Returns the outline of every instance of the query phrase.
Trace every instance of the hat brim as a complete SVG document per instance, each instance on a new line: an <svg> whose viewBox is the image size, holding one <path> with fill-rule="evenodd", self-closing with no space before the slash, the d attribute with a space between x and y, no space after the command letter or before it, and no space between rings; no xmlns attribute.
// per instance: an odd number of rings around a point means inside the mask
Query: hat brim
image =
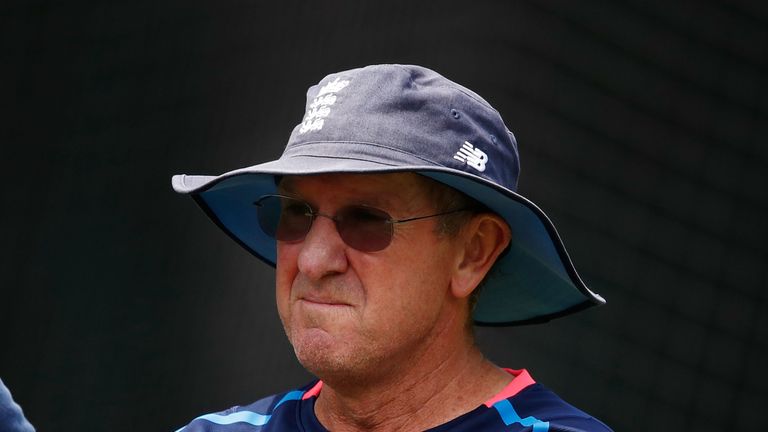
<svg viewBox="0 0 768 432"><path fill-rule="evenodd" d="M217 176L199 176L179 175L173 176L172 185L177 192L191 195L210 218L240 245L271 266L276 263L276 241L261 230L256 218L254 202L260 196L276 192L276 176L334 173L372 173L415 172L457 189L482 203L505 219L511 228L513 237L510 247L497 261L486 278L473 313L477 325L516 325L543 322L593 306L603 304L605 300L586 286L577 273L553 224L541 209L521 195L463 171L432 165L393 166L368 160L333 157L294 156L236 170Z"/></svg>

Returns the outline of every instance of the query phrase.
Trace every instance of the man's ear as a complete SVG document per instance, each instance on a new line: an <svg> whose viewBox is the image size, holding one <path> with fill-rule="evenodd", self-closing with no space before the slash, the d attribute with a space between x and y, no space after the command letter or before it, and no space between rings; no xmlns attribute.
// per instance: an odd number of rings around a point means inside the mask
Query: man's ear
<svg viewBox="0 0 768 432"><path fill-rule="evenodd" d="M459 235L462 240L458 265L455 270L452 280L451 289L453 295L458 298L467 297L481 282L498 257L505 249L511 241L511 232L509 227L501 217L492 213L484 213L474 216L472 220L463 227Z"/></svg>

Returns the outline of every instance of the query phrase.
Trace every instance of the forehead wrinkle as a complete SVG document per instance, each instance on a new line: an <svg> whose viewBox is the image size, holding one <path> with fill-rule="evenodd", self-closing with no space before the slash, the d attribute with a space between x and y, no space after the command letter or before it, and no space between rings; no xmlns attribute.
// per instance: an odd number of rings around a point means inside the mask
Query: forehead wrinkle
<svg viewBox="0 0 768 432"><path fill-rule="evenodd" d="M284 176L277 185L278 192L292 195L313 202L316 197L308 196L301 193L298 183L302 178L317 179L324 183L321 187L331 190L337 185L343 188L344 196L349 195L351 200L342 204L347 205L363 205L383 209L394 212L406 214L410 211L423 209L425 200L418 198L422 196L426 197L426 189L416 173L362 174L339 173L304 176ZM354 181L359 178L367 180L362 182Z"/></svg>

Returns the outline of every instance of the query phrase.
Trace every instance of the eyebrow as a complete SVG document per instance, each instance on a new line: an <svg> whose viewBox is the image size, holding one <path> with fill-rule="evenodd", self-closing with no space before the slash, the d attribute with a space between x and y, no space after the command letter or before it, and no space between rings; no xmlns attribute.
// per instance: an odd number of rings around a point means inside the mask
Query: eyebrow
<svg viewBox="0 0 768 432"><path fill-rule="evenodd" d="M292 181L290 177L281 177L275 179L276 181L276 190L279 192L291 192L292 187L291 186Z"/></svg>
<svg viewBox="0 0 768 432"><path fill-rule="evenodd" d="M402 213L406 215L417 211L420 209L413 205L413 200L403 196L409 195L412 199L414 193L411 189L411 193L404 194L402 191L397 192L390 196L385 197L378 193L367 193L364 191L358 191L360 195L345 203L345 205L360 205L380 209L389 212ZM313 208L317 208L317 202L312 199L313 197L304 195L298 192L295 187L295 179L309 176L289 176L276 177L277 189L278 193L283 193L303 200L310 204ZM420 188L421 192L425 192L425 188Z"/></svg>
<svg viewBox="0 0 768 432"><path fill-rule="evenodd" d="M368 194L367 196L357 197L345 205L358 205L376 208L379 209L386 209L391 210L397 207L397 203L390 199L383 199L379 194ZM277 183L277 189L278 193L284 193L306 201L315 208L316 204L312 201L311 197L307 197L297 192L293 186L293 179L290 177L282 177Z"/></svg>

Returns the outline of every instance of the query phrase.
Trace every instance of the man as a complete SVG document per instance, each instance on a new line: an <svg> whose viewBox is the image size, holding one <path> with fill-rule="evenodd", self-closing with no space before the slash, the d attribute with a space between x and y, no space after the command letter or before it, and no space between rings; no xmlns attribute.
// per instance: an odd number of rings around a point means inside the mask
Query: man
<svg viewBox="0 0 768 432"><path fill-rule="evenodd" d="M421 66L378 65L331 74L309 89L304 120L293 130L282 158L217 176L173 176L175 190L189 194L224 231L253 254L276 268L276 304L287 335L301 364L320 379L300 389L264 398L253 404L195 418L183 431L423 431L609 431L604 424L569 405L535 381L525 370L501 369L484 358L473 342L472 324L505 325L540 322L605 302L580 281L549 219L533 204L515 192L519 168L516 142L497 112L477 94Z"/></svg>

